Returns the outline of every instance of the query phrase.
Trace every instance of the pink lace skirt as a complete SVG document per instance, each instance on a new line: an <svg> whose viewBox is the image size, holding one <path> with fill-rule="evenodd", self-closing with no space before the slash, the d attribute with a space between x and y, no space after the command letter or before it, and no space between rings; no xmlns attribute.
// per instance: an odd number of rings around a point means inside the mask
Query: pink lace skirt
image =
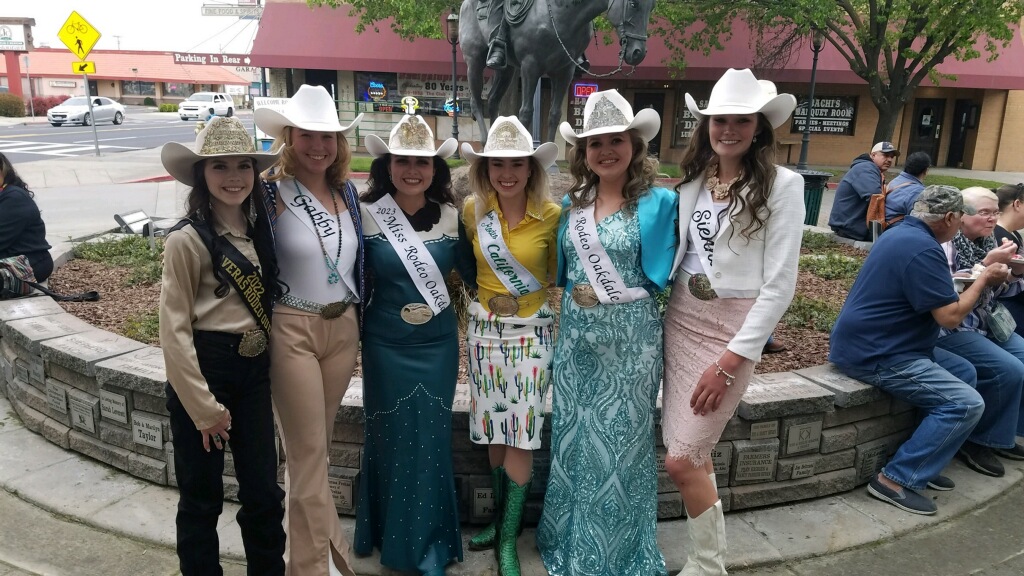
<svg viewBox="0 0 1024 576"><path fill-rule="evenodd" d="M704 371L718 360L726 349L729 342L742 325L755 300L749 299L717 298L705 301L692 296L682 280L674 284L664 323L664 351L665 363L662 424L664 442L670 458L688 458L694 466L701 466L707 462L727 423L733 415L753 373L755 362L747 360L735 373L736 380L728 389L718 409L703 416L694 414L690 404L691 397Z"/></svg>

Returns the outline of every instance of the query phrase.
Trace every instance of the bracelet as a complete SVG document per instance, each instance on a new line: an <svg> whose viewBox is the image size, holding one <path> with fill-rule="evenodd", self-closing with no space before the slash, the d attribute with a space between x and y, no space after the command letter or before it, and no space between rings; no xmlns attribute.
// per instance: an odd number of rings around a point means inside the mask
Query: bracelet
<svg viewBox="0 0 1024 576"><path fill-rule="evenodd" d="M736 378L735 376L725 371L720 365L717 359L714 363L716 367L716 376L725 376L726 386L731 386L734 382Z"/></svg>

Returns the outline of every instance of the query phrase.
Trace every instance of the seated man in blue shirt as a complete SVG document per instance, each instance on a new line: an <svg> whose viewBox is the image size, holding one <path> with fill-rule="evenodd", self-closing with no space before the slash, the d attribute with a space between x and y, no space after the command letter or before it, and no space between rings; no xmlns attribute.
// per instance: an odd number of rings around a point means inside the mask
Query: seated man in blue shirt
<svg viewBox="0 0 1024 576"><path fill-rule="evenodd" d="M931 164L931 158L926 152L920 151L908 155L901 173L889 183L887 187L888 193L885 200L885 212L886 226L891 227L897 225L910 213L919 194L924 188L923 181Z"/></svg>
<svg viewBox="0 0 1024 576"><path fill-rule="evenodd" d="M829 219L829 226L839 236L855 240L866 241L871 240L866 220L871 195L881 193L884 183L884 174L892 165L899 152L891 142L877 142L869 154L862 154L854 159L849 170L838 184Z"/></svg>
<svg viewBox="0 0 1024 576"><path fill-rule="evenodd" d="M1003 283L1008 270L1005 264L990 265L969 288L957 296L941 243L951 240L959 229L963 213L972 209L965 205L958 189L947 186L929 186L922 192L904 224L879 237L849 293L831 335L829 360L844 374L874 386L918 408L923 417L920 425L867 487L871 495L908 512L930 515L938 511L932 499L918 493L926 487L948 491L954 484L940 473L974 429L984 410L983 398L974 388L978 377L972 365L959 356L935 347L940 327L954 328L968 315L985 288Z"/></svg>

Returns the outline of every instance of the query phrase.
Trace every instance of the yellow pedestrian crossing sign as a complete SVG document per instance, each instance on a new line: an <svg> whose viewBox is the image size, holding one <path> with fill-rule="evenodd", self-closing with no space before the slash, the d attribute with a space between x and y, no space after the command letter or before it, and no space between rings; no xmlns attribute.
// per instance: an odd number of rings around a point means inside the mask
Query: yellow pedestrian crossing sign
<svg viewBox="0 0 1024 576"><path fill-rule="evenodd" d="M72 62L72 69L73 73L78 74L95 74L96 72L95 62L91 61L80 61L78 62Z"/></svg>
<svg viewBox="0 0 1024 576"><path fill-rule="evenodd" d="M58 37L71 52L81 60L85 59L97 42L102 34L74 10L59 30Z"/></svg>

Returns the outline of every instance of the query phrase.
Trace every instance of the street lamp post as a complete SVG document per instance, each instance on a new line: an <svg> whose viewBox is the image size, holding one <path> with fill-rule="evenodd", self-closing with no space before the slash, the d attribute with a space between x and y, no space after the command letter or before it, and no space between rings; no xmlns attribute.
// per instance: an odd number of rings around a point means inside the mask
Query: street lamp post
<svg viewBox="0 0 1024 576"><path fill-rule="evenodd" d="M34 120L34 106L33 97L34 95L29 66L30 60L28 54L25 57L25 65L29 91L29 95L30 111L32 119Z"/></svg>
<svg viewBox="0 0 1024 576"><path fill-rule="evenodd" d="M812 25L811 49L813 53L813 57L809 93L809 95L805 110L805 121L802 138L801 149L797 169L807 170L807 159L810 137L811 118L813 105L816 80L816 71L819 54L823 50L825 39L820 29Z"/></svg>
<svg viewBox="0 0 1024 576"><path fill-rule="evenodd" d="M456 47L459 42L459 14L453 9L448 15L446 19L446 25L447 39L452 48L452 91L453 95L452 102L452 136L457 142L459 137L458 126L458 117L459 113L458 98ZM456 160L460 158L458 147L453 156Z"/></svg>

